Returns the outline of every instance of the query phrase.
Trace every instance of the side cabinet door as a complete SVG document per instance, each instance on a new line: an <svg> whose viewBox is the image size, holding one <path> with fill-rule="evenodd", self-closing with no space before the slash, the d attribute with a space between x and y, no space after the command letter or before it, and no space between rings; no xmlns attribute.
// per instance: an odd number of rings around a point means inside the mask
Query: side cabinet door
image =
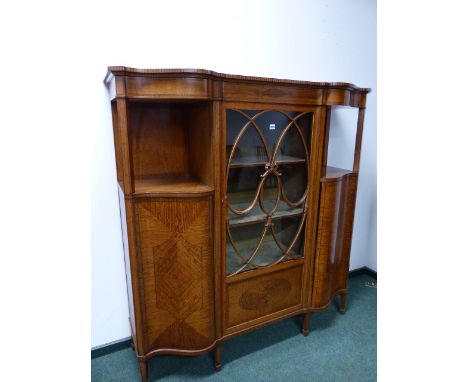
<svg viewBox="0 0 468 382"><path fill-rule="evenodd" d="M346 290L347 284L351 243L357 180L356 176L351 175L340 178L334 181L326 181L321 183L321 193L316 257L312 302L312 309L323 309L329 305L335 294Z"/></svg>
<svg viewBox="0 0 468 382"><path fill-rule="evenodd" d="M142 296L144 321L145 353L160 349L171 350L199 350L212 345L215 339L213 276L212 213L212 196L205 197L141 199L137 203L136 211L140 269L143 285Z"/></svg>

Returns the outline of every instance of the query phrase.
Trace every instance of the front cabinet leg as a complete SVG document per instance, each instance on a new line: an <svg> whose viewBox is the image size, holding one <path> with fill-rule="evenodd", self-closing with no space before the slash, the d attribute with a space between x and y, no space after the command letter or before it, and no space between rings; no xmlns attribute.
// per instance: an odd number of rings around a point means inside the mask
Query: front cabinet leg
<svg viewBox="0 0 468 382"><path fill-rule="evenodd" d="M308 336L308 335L310 331L309 327L310 325L310 315L309 313L305 313L303 316L302 333L304 336Z"/></svg>
<svg viewBox="0 0 468 382"><path fill-rule="evenodd" d="M219 343L218 342L215 346L214 353L214 357L215 369L216 371L220 371L222 367L221 358L221 344Z"/></svg>
<svg viewBox="0 0 468 382"><path fill-rule="evenodd" d="M148 382L148 365L147 361L143 360L139 360L139 364L141 376L142 382Z"/></svg>
<svg viewBox="0 0 468 382"><path fill-rule="evenodd" d="M344 292L340 294L340 301L339 312L340 314L344 314L345 313L346 305L346 292Z"/></svg>

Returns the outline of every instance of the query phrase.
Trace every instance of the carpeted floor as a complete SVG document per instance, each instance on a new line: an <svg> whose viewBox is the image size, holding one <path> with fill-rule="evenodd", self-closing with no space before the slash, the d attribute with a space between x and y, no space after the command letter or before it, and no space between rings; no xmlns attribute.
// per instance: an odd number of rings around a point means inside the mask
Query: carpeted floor
<svg viewBox="0 0 468 382"><path fill-rule="evenodd" d="M348 304L346 314L341 316L336 309L337 301L325 312L311 314L311 332L307 338L300 333L300 321L298 316L236 338L223 344L222 353L223 369L219 372L214 371L211 354L194 357L161 356L153 358L149 363L150 381L189 381L193 380L208 381L287 381L291 382L310 381L324 382L333 381L358 382L376 381L376 303L377 289L365 286L366 282L375 281L370 276L360 275L351 278L349 283ZM122 381L129 382L140 382L139 368L133 351L130 348L92 359L92 382Z"/></svg>

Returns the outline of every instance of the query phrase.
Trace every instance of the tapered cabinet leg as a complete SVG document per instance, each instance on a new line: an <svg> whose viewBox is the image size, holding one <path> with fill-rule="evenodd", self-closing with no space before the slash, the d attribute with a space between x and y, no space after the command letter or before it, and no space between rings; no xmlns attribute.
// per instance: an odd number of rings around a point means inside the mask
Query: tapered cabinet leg
<svg viewBox="0 0 468 382"><path fill-rule="evenodd" d="M220 371L222 367L221 358L221 344L219 343L217 343L214 350L214 363L215 369L216 371Z"/></svg>
<svg viewBox="0 0 468 382"><path fill-rule="evenodd" d="M307 313L303 315L302 332L303 335L306 336L309 334L310 330L309 331L310 321L310 315L311 314Z"/></svg>
<svg viewBox="0 0 468 382"><path fill-rule="evenodd" d="M345 313L346 305L346 292L340 294L340 300L339 313L343 314Z"/></svg>
<svg viewBox="0 0 468 382"><path fill-rule="evenodd" d="M139 365L140 369L141 377L142 382L148 382L148 365L147 361L141 360L139 360Z"/></svg>

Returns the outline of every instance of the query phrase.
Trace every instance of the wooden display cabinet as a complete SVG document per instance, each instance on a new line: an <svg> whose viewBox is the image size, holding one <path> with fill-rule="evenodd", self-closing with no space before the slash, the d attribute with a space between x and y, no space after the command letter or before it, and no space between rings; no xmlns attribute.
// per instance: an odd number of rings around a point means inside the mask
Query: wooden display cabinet
<svg viewBox="0 0 468 382"><path fill-rule="evenodd" d="M309 334L309 313L326 309L337 294L341 296L340 312L344 313L359 162L367 89L344 83L319 83L228 75L204 70L136 69L110 66L105 82L109 88L112 108L118 184L123 232L131 332L143 382L148 380L147 359L159 354L198 355L214 350L216 370L221 369L221 343L232 337L294 315L303 314L303 335ZM338 105L359 108L353 171L326 166L331 107Z"/></svg>

